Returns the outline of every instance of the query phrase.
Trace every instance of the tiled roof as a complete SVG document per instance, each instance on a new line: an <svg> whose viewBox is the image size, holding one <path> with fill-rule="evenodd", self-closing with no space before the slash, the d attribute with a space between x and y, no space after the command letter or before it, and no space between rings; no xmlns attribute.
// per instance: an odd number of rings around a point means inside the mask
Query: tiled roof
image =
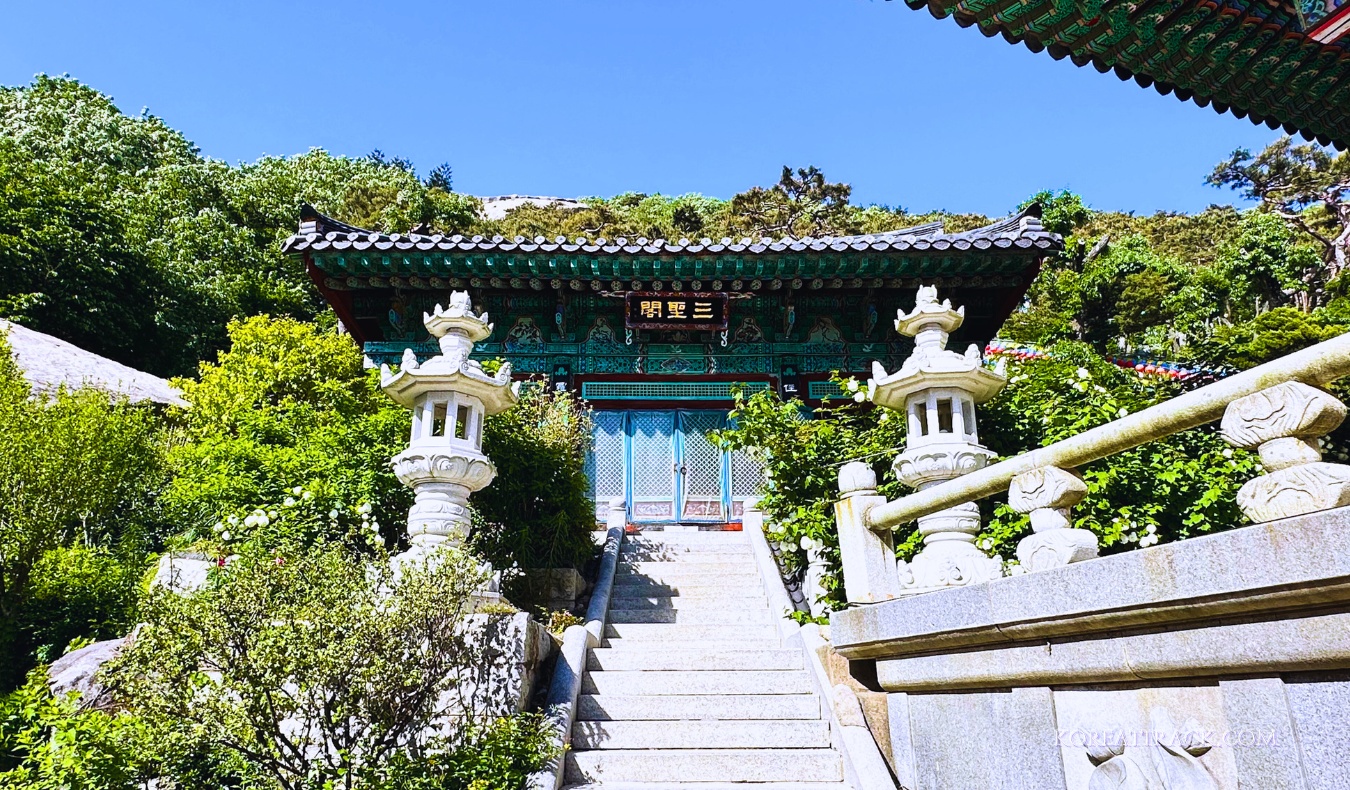
<svg viewBox="0 0 1350 790"><path fill-rule="evenodd" d="M951 16L960 27L975 27L987 37L999 36L1012 43L1106 73L1215 110L1342 148L1350 144L1350 36L1335 37L1326 26L1337 20L1320 14L1345 11L1344 3L1308 3L1286 0L903 0L913 10L925 9L939 19Z"/></svg>
<svg viewBox="0 0 1350 790"><path fill-rule="evenodd" d="M876 234L812 238L678 239L609 239L522 237L403 234L384 234L348 225L322 215L307 205L302 210L299 232L285 241L283 248L286 253L375 252L414 253L423 252L462 253L504 252L640 256L741 254L745 255L822 252L898 252L911 253L980 250L1038 253L1062 250L1062 238L1041 226L1038 205L982 228L958 233L945 233L940 222Z"/></svg>
<svg viewBox="0 0 1350 790"><path fill-rule="evenodd" d="M0 334L6 337L17 365L36 394L51 396L62 387L73 389L86 387L100 390L116 396L125 396L134 402L151 401L163 404L186 405L177 390L164 380L85 350L65 341L11 322L0 320Z"/></svg>

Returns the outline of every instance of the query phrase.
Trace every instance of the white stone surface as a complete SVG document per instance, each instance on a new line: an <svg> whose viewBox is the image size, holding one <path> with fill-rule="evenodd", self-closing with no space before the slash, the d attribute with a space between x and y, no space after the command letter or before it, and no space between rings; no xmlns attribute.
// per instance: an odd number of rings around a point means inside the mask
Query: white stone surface
<svg viewBox="0 0 1350 790"><path fill-rule="evenodd" d="M156 566L156 570L151 582L151 587L164 587L175 592L191 592L201 588L206 584L208 573L217 563L206 555L197 553L177 553L169 552L160 556Z"/></svg>

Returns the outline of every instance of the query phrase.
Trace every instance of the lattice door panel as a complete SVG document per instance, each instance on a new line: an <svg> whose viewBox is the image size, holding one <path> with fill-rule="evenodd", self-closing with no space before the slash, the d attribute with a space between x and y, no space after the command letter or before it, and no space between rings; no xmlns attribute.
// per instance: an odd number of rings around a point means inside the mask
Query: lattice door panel
<svg viewBox="0 0 1350 790"><path fill-rule="evenodd" d="M745 500L758 497L763 481L763 466L759 461L743 451L738 450L730 452L730 481L732 509L732 518L740 518L743 514Z"/></svg>
<svg viewBox="0 0 1350 790"><path fill-rule="evenodd" d="M676 466L675 451L676 413L672 411L635 411L629 413L630 435L631 513L635 521L670 521L676 518Z"/></svg>
<svg viewBox="0 0 1350 790"><path fill-rule="evenodd" d="M626 497L625 433L626 425L626 413L621 411L600 411L593 413L593 446L587 457L587 473L591 483L590 497L595 504L597 520L602 521L606 519L610 500L616 497Z"/></svg>
<svg viewBox="0 0 1350 790"><path fill-rule="evenodd" d="M724 509L725 453L708 439L708 433L722 427L724 417L720 412L687 411L680 413L681 445L682 501L681 516L682 520L698 520L725 521Z"/></svg>

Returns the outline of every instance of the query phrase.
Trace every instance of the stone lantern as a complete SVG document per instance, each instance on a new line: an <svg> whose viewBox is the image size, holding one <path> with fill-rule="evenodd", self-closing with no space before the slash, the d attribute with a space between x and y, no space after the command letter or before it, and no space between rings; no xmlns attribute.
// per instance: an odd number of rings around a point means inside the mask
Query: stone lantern
<svg viewBox="0 0 1350 790"><path fill-rule="evenodd" d="M415 492L415 502L408 514L408 532L415 552L423 552L444 544L461 546L470 528L468 496L490 484L497 470L481 448L484 418L510 408L518 399L518 385L512 385L510 365L504 363L495 376L487 374L479 363L468 358L476 342L486 339L493 331L487 315L475 315L467 292L453 292L448 308L437 306L433 314L424 314L424 325L438 341L442 353L420 364L411 349L405 350L400 371L392 374L387 365L381 367L381 386L393 400L413 411L410 446L392 459L395 475Z"/></svg>
<svg viewBox="0 0 1350 790"><path fill-rule="evenodd" d="M953 309L949 299L938 304L935 286L920 287L913 312L897 311L896 331L915 338L915 349L898 370L889 374L874 361L870 395L875 404L905 414L907 421L907 447L892 463L897 479L919 490L985 467L996 454L979 444L975 406L995 396L1008 383L1001 364L997 370L986 369L978 347L972 344L963 355L946 349L949 333L963 324L965 308ZM981 526L978 505L970 502L917 519L925 547L908 564L900 563L900 589L910 592L989 581L1002 575L1002 559L985 555L974 543Z"/></svg>

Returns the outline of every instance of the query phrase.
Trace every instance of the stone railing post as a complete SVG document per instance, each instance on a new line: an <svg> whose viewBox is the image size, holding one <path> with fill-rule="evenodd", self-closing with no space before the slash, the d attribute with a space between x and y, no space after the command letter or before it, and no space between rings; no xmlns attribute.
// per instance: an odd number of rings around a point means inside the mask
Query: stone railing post
<svg viewBox="0 0 1350 790"><path fill-rule="evenodd" d="M1087 492L1087 486L1076 473L1055 467L1043 467L1015 476L1009 488L1009 505L1016 511L1029 514L1034 534L1019 541L1017 554L1021 567L1028 571L1040 571L1098 557L1098 545L1096 535L1088 530L1072 528L1071 509L1083 499Z"/></svg>
<svg viewBox="0 0 1350 790"><path fill-rule="evenodd" d="M619 529L621 532L625 530L627 525L627 502L625 497L615 497L610 499L606 515L606 530Z"/></svg>
<svg viewBox="0 0 1350 790"><path fill-rule="evenodd" d="M850 602L875 602L897 597L901 593L891 529L872 531L866 524L867 510L886 501L884 497L877 494L876 475L869 466L859 461L843 465L838 474L841 498L835 503L835 510L846 599Z"/></svg>
<svg viewBox="0 0 1350 790"><path fill-rule="evenodd" d="M1346 417L1347 407L1328 392L1303 383L1290 381L1234 400L1227 407L1221 425L1222 435L1230 443L1240 447L1257 450L1267 473L1248 481L1239 491L1236 498L1238 506L1253 523L1260 523L1350 505L1350 466L1322 462L1317 440L1339 427Z"/></svg>

